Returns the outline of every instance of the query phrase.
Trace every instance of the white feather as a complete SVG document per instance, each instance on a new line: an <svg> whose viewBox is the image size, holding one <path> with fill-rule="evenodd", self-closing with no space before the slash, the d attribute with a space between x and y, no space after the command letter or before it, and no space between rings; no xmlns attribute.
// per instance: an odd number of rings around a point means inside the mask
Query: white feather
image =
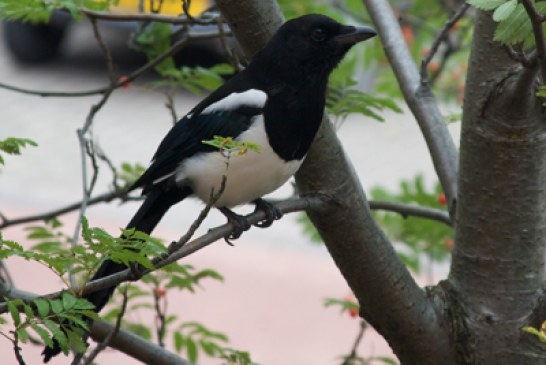
<svg viewBox="0 0 546 365"><path fill-rule="evenodd" d="M263 91L256 89L250 89L241 93L234 93L230 94L224 98L210 105L203 110L202 113L210 113L216 111L229 110L233 110L243 106L249 107L262 108L265 104L267 100L267 94Z"/></svg>
<svg viewBox="0 0 546 365"><path fill-rule="evenodd" d="M219 191L223 175L227 176L225 189L215 206L220 207L232 207L250 202L279 188L299 169L303 160L296 160L287 162L283 160L272 150L267 137L262 116L257 116L250 128L239 136L236 140L253 142L260 145L260 152L249 151L243 156L232 155L229 160L229 165L226 172L226 159L220 152L202 153L187 159L177 167L176 180L180 184L188 184L193 190L196 196L205 202L209 201L211 190Z"/></svg>

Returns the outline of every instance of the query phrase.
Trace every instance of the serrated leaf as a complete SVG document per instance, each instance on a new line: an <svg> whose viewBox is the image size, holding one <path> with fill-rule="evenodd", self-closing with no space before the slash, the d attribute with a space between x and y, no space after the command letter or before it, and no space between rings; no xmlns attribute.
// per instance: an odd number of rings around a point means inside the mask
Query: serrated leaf
<svg viewBox="0 0 546 365"><path fill-rule="evenodd" d="M479 9L487 11L489 10L493 10L505 3L508 0L468 0L467 2L471 5Z"/></svg>
<svg viewBox="0 0 546 365"><path fill-rule="evenodd" d="M39 335L43 342L46 346L52 348L53 346L53 342L47 331L43 328L36 324L32 323L30 325L33 330Z"/></svg>
<svg viewBox="0 0 546 365"><path fill-rule="evenodd" d="M83 353L87 350L87 346L83 340L81 334L76 333L70 330L66 330L67 338L68 336L69 346L72 348L78 353Z"/></svg>
<svg viewBox="0 0 546 365"><path fill-rule="evenodd" d="M495 10L493 14L493 20L497 21L498 22L502 21L506 19L513 13L516 8L517 4L517 0L511 0L501 5L497 8Z"/></svg>
<svg viewBox="0 0 546 365"><path fill-rule="evenodd" d="M14 301L10 300L6 302L8 303L7 304L8 310L14 322L15 326L19 326L21 322L20 314Z"/></svg>
<svg viewBox="0 0 546 365"><path fill-rule="evenodd" d="M30 337L26 328L26 326L24 326L17 329L16 332L20 341L24 343L26 343Z"/></svg>
<svg viewBox="0 0 546 365"><path fill-rule="evenodd" d="M75 307L78 301L77 298L76 298L67 292L66 291L62 293L62 301L63 307L65 310L69 310Z"/></svg>
<svg viewBox="0 0 546 365"><path fill-rule="evenodd" d="M56 299L54 300L49 300L49 303L52 311L56 314L61 313L63 310L63 306L61 301Z"/></svg>

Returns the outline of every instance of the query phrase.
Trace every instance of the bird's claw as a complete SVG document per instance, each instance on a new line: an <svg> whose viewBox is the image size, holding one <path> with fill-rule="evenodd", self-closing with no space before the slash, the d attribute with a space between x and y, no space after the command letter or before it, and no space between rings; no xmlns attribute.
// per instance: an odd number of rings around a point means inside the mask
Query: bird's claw
<svg viewBox="0 0 546 365"><path fill-rule="evenodd" d="M256 207L255 211L263 211L267 217L265 219L259 222L254 224L257 227L262 228L266 228L271 226L275 220L277 220L281 218L283 214L275 205L262 199L255 200Z"/></svg>
<svg viewBox="0 0 546 365"><path fill-rule="evenodd" d="M232 240L236 240L241 236L244 231L247 231L250 227L250 225L245 217L239 215L226 208L220 208L221 212L227 217L229 223L231 223L234 227L231 233L224 238L225 242L230 245L233 246Z"/></svg>

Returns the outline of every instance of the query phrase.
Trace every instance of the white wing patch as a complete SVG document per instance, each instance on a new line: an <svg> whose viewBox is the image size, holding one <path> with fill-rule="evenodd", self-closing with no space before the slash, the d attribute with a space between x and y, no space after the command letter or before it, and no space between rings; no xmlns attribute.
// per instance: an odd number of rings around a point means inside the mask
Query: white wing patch
<svg viewBox="0 0 546 365"><path fill-rule="evenodd" d="M299 168L303 160L284 161L272 150L267 137L262 116L257 116L251 127L236 139L240 141L250 141L260 145L260 153L250 151L243 156L234 155L230 158L225 190L214 206L221 207L231 207L250 202L277 189L287 181ZM178 166L175 177L178 184L190 186L196 196L205 202L209 200L211 190L218 191L222 180L222 176L226 173L225 159L220 152L210 152L195 155L185 160Z"/></svg>
<svg viewBox="0 0 546 365"><path fill-rule="evenodd" d="M224 98L210 105L203 110L202 113L211 113L217 111L225 111L234 110L242 107L263 108L267 100L267 94L263 91L256 89L252 89L239 93L234 93L230 94Z"/></svg>

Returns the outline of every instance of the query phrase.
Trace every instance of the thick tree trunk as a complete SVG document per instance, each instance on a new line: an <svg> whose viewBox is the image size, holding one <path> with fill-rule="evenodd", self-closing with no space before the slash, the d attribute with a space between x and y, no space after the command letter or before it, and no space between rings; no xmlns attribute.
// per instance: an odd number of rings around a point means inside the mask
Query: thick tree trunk
<svg viewBox="0 0 546 365"><path fill-rule="evenodd" d="M533 311L542 292L545 276L546 210L546 121L541 102L535 95L536 91L538 68L528 69L510 59L500 44L492 41L495 25L489 14L477 12L473 42L467 79L462 130L456 240L449 279L444 284L450 294L451 320L457 323L455 337L465 342L459 348L466 358L458 360L460 364L501 365L546 364L546 347L540 345L537 339L522 332L521 328L529 323L533 316Z"/></svg>

